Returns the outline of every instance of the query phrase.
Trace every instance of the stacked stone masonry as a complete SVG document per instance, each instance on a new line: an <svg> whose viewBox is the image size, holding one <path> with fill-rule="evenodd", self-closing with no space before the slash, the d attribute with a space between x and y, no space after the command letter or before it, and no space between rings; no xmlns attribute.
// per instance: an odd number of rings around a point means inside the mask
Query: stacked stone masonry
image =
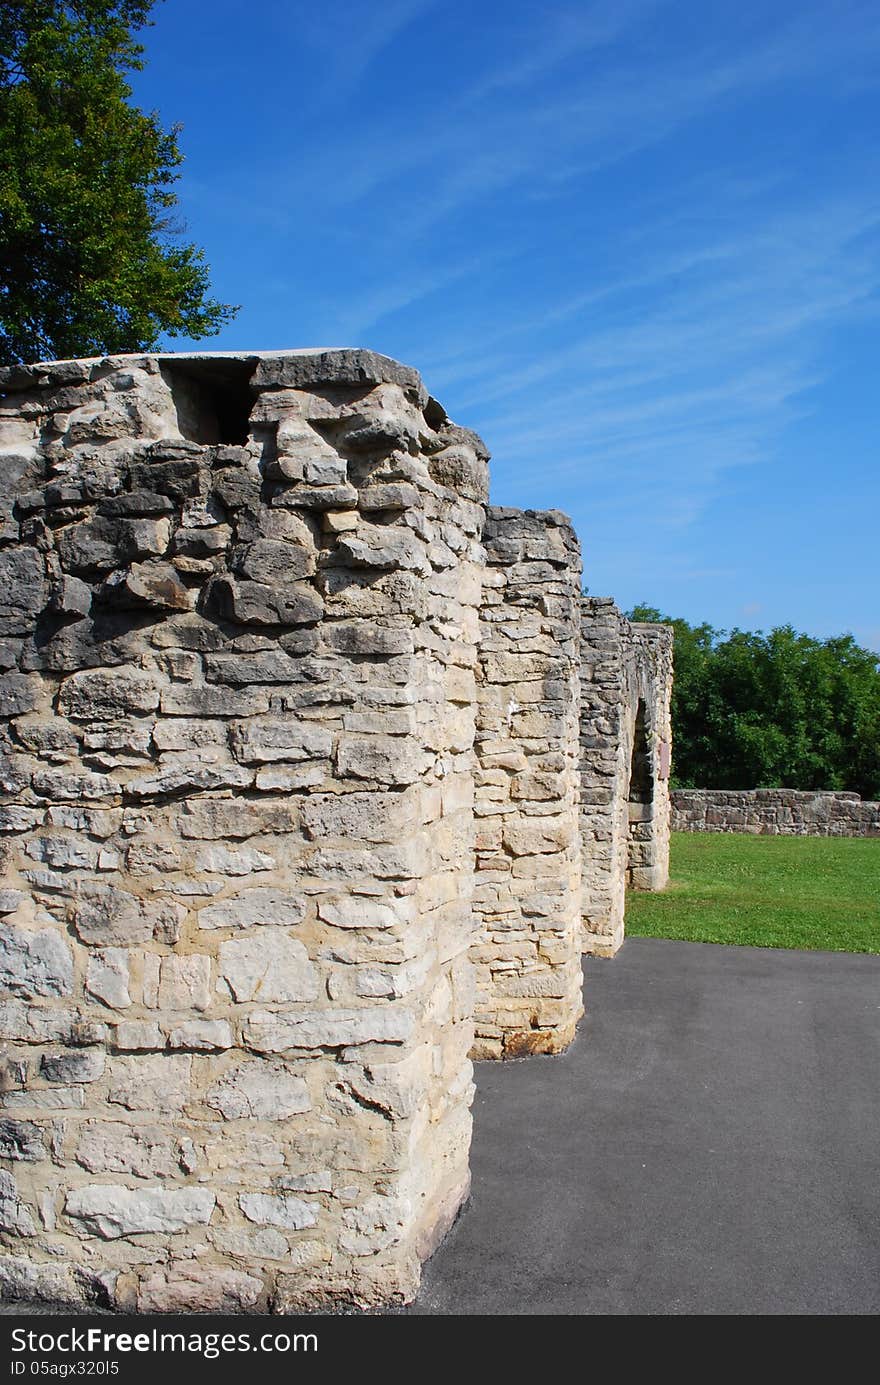
<svg viewBox="0 0 880 1385"><path fill-rule="evenodd" d="M864 801L856 794L843 792L804 791L788 789L760 789L747 791L725 790L675 790L671 796L671 827L677 831L737 832L751 834L812 836L880 836L880 803Z"/></svg>
<svg viewBox="0 0 880 1385"><path fill-rule="evenodd" d="M476 435L451 423L414 370L364 350L137 356L6 369L0 377L0 1270L5 1295L143 1311L290 1311L411 1299L421 1267L469 1193L471 1056L515 1056L571 1042L581 1009L582 874L600 892L602 872L617 869L601 842L596 801L578 802L589 779L585 736L603 736L601 777L613 795L629 793L627 775L605 774L612 756L608 717L599 714L611 684L596 676L584 706L592 728L578 742L584 637L626 645L627 691L643 689L651 738L663 738L669 644L661 633L627 625L608 603L580 602L579 546L564 515L487 509L488 454ZM665 799L653 740L654 813L634 817L628 869L635 885L661 884Z"/></svg>
<svg viewBox="0 0 880 1385"><path fill-rule="evenodd" d="M668 880L669 822L669 779L671 746L672 630L670 626L629 623L609 598L584 597L582 610L580 743L581 747L581 829L583 849L582 920L584 952L610 956L620 948L624 933L625 889L663 890Z"/></svg>
<svg viewBox="0 0 880 1385"><path fill-rule="evenodd" d="M478 666L475 911L482 933L471 954L477 969L476 1056L495 1058L559 1051L570 1043L582 1012L580 948L581 859L578 814L579 643L581 570L578 542L566 518L557 512L539 513L490 508L484 531L486 562Z"/></svg>

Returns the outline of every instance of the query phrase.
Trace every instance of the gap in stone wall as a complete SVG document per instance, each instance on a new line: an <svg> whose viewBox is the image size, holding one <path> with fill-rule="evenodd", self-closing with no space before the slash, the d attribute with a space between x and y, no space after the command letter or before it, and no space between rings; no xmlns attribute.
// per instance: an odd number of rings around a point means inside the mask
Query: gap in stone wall
<svg viewBox="0 0 880 1385"><path fill-rule="evenodd" d="M208 362L164 360L160 366L160 373L171 391L181 433L186 440L205 445L244 445L249 439L249 419L254 395L250 385L254 367L249 361L218 358Z"/></svg>

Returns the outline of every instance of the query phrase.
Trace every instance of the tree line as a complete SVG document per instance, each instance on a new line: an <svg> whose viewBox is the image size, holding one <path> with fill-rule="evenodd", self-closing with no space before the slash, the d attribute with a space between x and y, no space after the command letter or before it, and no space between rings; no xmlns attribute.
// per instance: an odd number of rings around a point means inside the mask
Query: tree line
<svg viewBox="0 0 880 1385"><path fill-rule="evenodd" d="M880 799L880 655L859 646L849 633L820 641L787 625L765 632L727 631L664 616L652 606L640 605L627 613L631 620L670 623L675 629L673 709L673 783L680 787L723 788L781 787L855 791L866 799Z"/></svg>

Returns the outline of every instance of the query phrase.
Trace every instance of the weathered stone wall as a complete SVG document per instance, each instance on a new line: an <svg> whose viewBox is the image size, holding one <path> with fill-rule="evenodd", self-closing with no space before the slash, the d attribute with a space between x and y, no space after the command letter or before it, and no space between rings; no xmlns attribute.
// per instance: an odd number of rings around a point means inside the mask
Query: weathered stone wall
<svg viewBox="0 0 880 1385"><path fill-rule="evenodd" d="M813 836L880 836L880 803L864 801L856 794L839 792L801 791L786 789L759 789L750 791L718 790L676 790L671 794L673 831L738 832L752 834Z"/></svg>
<svg viewBox="0 0 880 1385"><path fill-rule="evenodd" d="M622 936L624 886L662 888L668 835L670 631L626 623L610 601L581 600L578 541L564 515L487 508L487 454L478 437L452 424L413 370L367 351L123 357L16 368L0 374L0 1036L0 1285L9 1295L150 1310L275 1309L398 1301L416 1293L420 1266L467 1196L472 1060L562 1050L582 1013L580 949L612 952Z"/></svg>
<svg viewBox="0 0 880 1385"><path fill-rule="evenodd" d="M584 597L582 603L580 677L581 712L580 735L582 870L582 944L584 952L612 956L624 939L625 889L663 890L668 880L669 807L668 784L671 748L672 627L628 622L610 598Z"/></svg>
<svg viewBox="0 0 880 1385"><path fill-rule="evenodd" d="M562 1050L572 1039L581 1014L579 785L578 781L580 556L577 540L567 519L560 513L489 509L485 531L486 562L478 670L475 911L480 932L472 953L477 975L476 1057L509 1057Z"/></svg>
<svg viewBox="0 0 880 1385"><path fill-rule="evenodd" d="M473 1026L472 920L474 689L486 468L480 441L450 424L413 371L370 353L349 351L232 358L142 357L56 364L4 372L0 439L5 513L0 534L4 875L0 937L0 1035L4 1043L0 1199L7 1291L62 1301L89 1298L145 1310L267 1308L411 1297L420 1264L467 1194Z"/></svg>

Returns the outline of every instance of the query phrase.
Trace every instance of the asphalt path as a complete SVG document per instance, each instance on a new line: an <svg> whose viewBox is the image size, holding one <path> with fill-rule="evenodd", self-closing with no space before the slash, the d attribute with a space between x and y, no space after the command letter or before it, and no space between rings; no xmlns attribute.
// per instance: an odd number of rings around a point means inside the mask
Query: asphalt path
<svg viewBox="0 0 880 1385"><path fill-rule="evenodd" d="M564 1056L477 1065L472 1201L425 1270L422 1291L409 1313L518 1315L867 1314L880 1312L880 956L769 950L633 938L612 961L588 959L585 969L586 1016L577 1041Z"/></svg>

